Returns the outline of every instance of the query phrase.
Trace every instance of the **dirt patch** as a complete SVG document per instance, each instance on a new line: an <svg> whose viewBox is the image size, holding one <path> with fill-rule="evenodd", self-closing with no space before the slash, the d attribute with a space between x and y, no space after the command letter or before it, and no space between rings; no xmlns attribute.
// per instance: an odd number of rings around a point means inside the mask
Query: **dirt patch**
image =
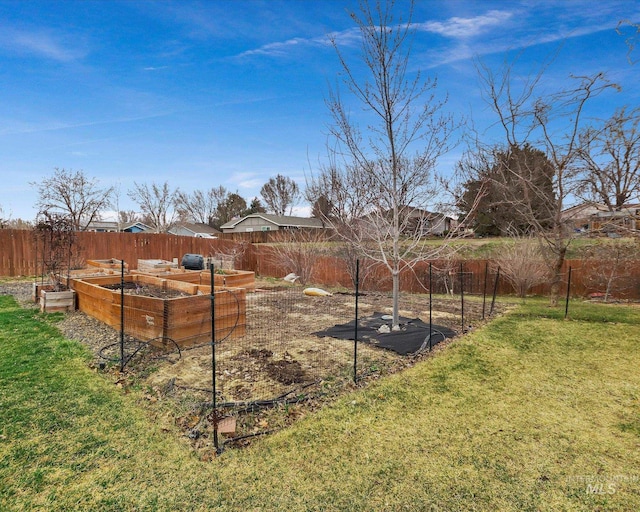
<svg viewBox="0 0 640 512"><path fill-rule="evenodd" d="M124 293L130 295L136 295L157 298L166 299L193 296L189 294L178 290L168 289L164 289L158 286L147 284L141 284L137 282L124 282ZM120 291L123 287L120 282L116 284L102 285L102 287L113 291Z"/></svg>
<svg viewBox="0 0 640 512"><path fill-rule="evenodd" d="M270 362L265 365L265 369L269 377L285 385L294 384L299 384L305 382L305 373L298 361L292 360L280 360Z"/></svg>
<svg viewBox="0 0 640 512"><path fill-rule="evenodd" d="M216 373L218 398L220 402L243 402L249 400L268 400L300 389L325 391L326 387L353 380L353 341L322 337L313 334L338 324L346 323L354 319L355 298L352 293L336 294L329 297L309 297L302 294L302 288L266 289L263 284L256 293L247 295L246 316L246 335L238 339L229 339L216 344ZM151 386L160 388L173 379L178 387L187 390L211 388L211 347L208 345L185 351L181 360L169 365L159 365L146 383ZM440 297L432 301L432 317L434 322L460 333L482 325L482 300L467 298L464 307L465 313L464 330L461 315L462 307L459 298L449 299ZM406 365L409 359L365 343L358 343L358 376L363 379L384 375ZM392 301L390 295L379 293L365 293L359 299L359 314L361 318L377 312L390 313ZM403 316L429 321L429 295L403 295L401 309ZM503 308L496 305L494 315Z"/></svg>

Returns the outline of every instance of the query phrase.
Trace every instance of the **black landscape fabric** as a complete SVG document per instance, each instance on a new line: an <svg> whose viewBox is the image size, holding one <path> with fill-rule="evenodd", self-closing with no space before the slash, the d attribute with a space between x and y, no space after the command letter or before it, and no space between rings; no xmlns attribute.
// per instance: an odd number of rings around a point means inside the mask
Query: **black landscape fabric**
<svg viewBox="0 0 640 512"><path fill-rule="evenodd" d="M401 355L412 354L429 348L429 335L430 331L429 324L417 318L413 319L399 317L400 330L387 333L381 333L377 330L384 325L391 327L391 320L387 319L385 314L376 312L372 316L360 319L358 329L358 340L393 351ZM353 341L354 335L355 320L348 323L334 326L323 331L313 333L321 337L325 336ZM431 329L431 345L434 346L445 339L454 337L456 333L452 330L445 327L432 324Z"/></svg>

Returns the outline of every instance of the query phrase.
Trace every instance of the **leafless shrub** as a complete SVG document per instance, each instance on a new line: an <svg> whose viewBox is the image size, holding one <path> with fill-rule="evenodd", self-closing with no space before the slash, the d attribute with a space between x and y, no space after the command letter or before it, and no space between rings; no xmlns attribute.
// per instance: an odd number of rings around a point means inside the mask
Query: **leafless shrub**
<svg viewBox="0 0 640 512"><path fill-rule="evenodd" d="M603 301L608 302L613 294L621 293L633 286L633 282L630 278L640 258L640 243L638 239L630 240L619 239L615 240L605 240L584 249L582 256L587 272L583 279L588 286L596 291L604 294Z"/></svg>
<svg viewBox="0 0 640 512"><path fill-rule="evenodd" d="M319 229L311 230L293 230L283 231L279 238L281 241L272 246L271 258L274 263L282 268L286 269L287 273L293 273L298 277L297 282L304 285L308 283L312 280L319 257L327 251L324 247L325 239L325 234Z"/></svg>
<svg viewBox="0 0 640 512"><path fill-rule="evenodd" d="M63 284L62 279L72 269L77 256L74 252L74 247L76 242L75 225L73 218L66 214L45 212L41 213L34 232L37 243L40 249L41 261L43 275L47 275L55 292L59 291L69 284Z"/></svg>
<svg viewBox="0 0 640 512"><path fill-rule="evenodd" d="M524 298L533 286L547 282L550 277L548 264L543 257L539 241L532 238L520 237L515 239L513 243L500 250L501 254L494 261L497 266L499 266L501 275L509 282L519 297Z"/></svg>
<svg viewBox="0 0 640 512"><path fill-rule="evenodd" d="M240 243L235 244L232 248L222 251L210 243L209 261L216 268L226 269L228 270L237 269L242 266L245 254L249 250L251 243L242 240Z"/></svg>

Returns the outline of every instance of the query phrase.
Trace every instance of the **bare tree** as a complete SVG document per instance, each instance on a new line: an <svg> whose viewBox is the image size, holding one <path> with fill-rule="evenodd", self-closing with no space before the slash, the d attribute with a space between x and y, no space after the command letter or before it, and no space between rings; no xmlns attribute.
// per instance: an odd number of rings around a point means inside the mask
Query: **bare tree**
<svg viewBox="0 0 640 512"><path fill-rule="evenodd" d="M121 229L125 225L130 224L137 222L142 222L143 218L139 213L133 210L118 210L118 221Z"/></svg>
<svg viewBox="0 0 640 512"><path fill-rule="evenodd" d="M183 217L192 222L206 224L213 226L216 222L217 216L221 205L228 196L228 191L222 186L212 188L206 192L197 190L190 194L176 189L174 201L175 206L179 214Z"/></svg>
<svg viewBox="0 0 640 512"><path fill-rule="evenodd" d="M640 34L640 23L634 23L629 20L621 20L618 24L616 30L618 34L622 36L627 35L625 42L628 48L627 57L629 63L633 65L636 61L632 60L632 54L634 51L637 43L637 39ZM627 36L628 31L631 33Z"/></svg>
<svg viewBox="0 0 640 512"><path fill-rule="evenodd" d="M263 185L259 193L267 206L268 210L277 215L290 215L293 207L297 204L301 196L298 185L295 181L288 177L279 174L274 178L270 178L268 182Z"/></svg>
<svg viewBox="0 0 640 512"><path fill-rule="evenodd" d="M39 182L30 182L32 186L37 187L39 197L36 206L40 213L58 214L68 216L75 230L85 230L91 222L100 218L101 212L109 206L114 187L98 188L98 179L88 177L82 170L74 171L56 168L54 174L49 178L44 179Z"/></svg>
<svg viewBox="0 0 640 512"><path fill-rule="evenodd" d="M585 77L571 77L575 86L550 94L540 90L539 85L543 75L543 71L534 76L530 76L519 82L513 74L513 63L507 63L500 73L495 73L485 65L479 64L478 68L486 99L497 117L508 147L522 147L527 143L543 152L553 167L552 187L553 195L550 199L547 187L542 188L526 177L531 175L531 169L519 165L505 170L522 182L524 192L521 199L512 201L508 206L520 217L526 219L545 248L544 253L551 271L551 304L557 304L562 278L562 270L568 248L575 234L565 222L563 211L571 197L575 194L580 181L578 158L583 150L580 135L583 125L586 107L590 100L607 89L615 86L608 82L602 73ZM545 212L540 214L539 205L544 205ZM482 152L488 150L480 146L476 149Z"/></svg>
<svg viewBox="0 0 640 512"><path fill-rule="evenodd" d="M324 220L363 256L384 265L392 276L393 302L393 328L398 328L399 321L398 306L400 273L421 260L435 256L436 251L422 243L425 222L436 197L437 187L434 171L437 159L447 150L453 126L452 118L442 112L444 102L436 98L436 80L424 79L419 72L412 74L409 70L413 30L411 20L413 8L409 9L407 19L394 16L395 2L391 0L370 4L364 0L360 4L360 13L350 14L359 29L361 40L361 57L367 78L356 73L357 62L350 64L334 38L332 42L341 64L343 80L352 97L368 117L362 121L363 130L350 116L351 108L336 90L329 92L327 104L333 119L333 125L330 129L331 143L328 148L329 162L310 183L308 196L324 197L331 210Z"/></svg>
<svg viewBox="0 0 640 512"><path fill-rule="evenodd" d="M166 180L161 186L153 182L151 185L134 183L134 189L128 191L128 195L139 207L144 217L156 233L165 233L175 224L176 218L176 213L173 207L175 192L171 190Z"/></svg>
<svg viewBox="0 0 640 512"><path fill-rule="evenodd" d="M531 288L536 285L541 284L548 281L549 274L549 270L541 252L540 244L534 238L515 235L512 243L501 248L500 253L493 261L500 269L501 275L510 283L519 297L525 298Z"/></svg>
<svg viewBox="0 0 640 512"><path fill-rule="evenodd" d="M640 107L629 111L625 108L620 108L599 130L591 127L583 131L579 156L585 171L585 176L582 182L582 193L597 202L605 204L610 211L619 211L630 200L640 198Z"/></svg>

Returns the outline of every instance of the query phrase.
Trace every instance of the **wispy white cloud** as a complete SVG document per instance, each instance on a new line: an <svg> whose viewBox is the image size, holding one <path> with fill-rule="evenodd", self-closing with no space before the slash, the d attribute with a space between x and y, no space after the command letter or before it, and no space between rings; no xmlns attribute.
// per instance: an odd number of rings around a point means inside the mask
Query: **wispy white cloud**
<svg viewBox="0 0 640 512"><path fill-rule="evenodd" d="M416 30L438 34L450 38L467 38L477 36L499 26L502 26L513 17L514 12L499 10L491 10L486 13L478 16L466 18L458 17L452 17L445 21L429 21L421 23L415 23L413 26Z"/></svg>
<svg viewBox="0 0 640 512"><path fill-rule="evenodd" d="M312 44L312 40L301 38L294 38L286 41L266 44L256 49L246 51L236 56L239 58L256 55L277 56L282 56L288 54L290 49L297 46Z"/></svg>
<svg viewBox="0 0 640 512"><path fill-rule="evenodd" d="M333 32L310 38L298 37L278 42L268 43L257 48L243 52L237 55L236 58L240 58L258 55L260 56L277 57L287 56L293 50L297 48L316 47L329 47L334 43L338 46L352 46L361 40L360 30L354 27L346 30Z"/></svg>
<svg viewBox="0 0 640 512"><path fill-rule="evenodd" d="M0 120L0 136L19 134L27 134L53 131L87 127L122 123L126 123L169 116L175 113L175 111L162 112L146 115L108 119L75 123L70 123L58 121L47 121L30 123L23 121L14 121Z"/></svg>
<svg viewBox="0 0 640 512"><path fill-rule="evenodd" d="M261 187L265 181L262 177L261 179L258 174L253 172L236 172L231 175L227 181L227 183L231 183L236 186L243 189L253 189L257 187Z"/></svg>
<svg viewBox="0 0 640 512"><path fill-rule="evenodd" d="M515 13L502 10L492 10L482 15L468 18L452 17L445 21L431 21L420 23L414 23L411 27L420 32L434 33L451 38L463 39L479 35L499 26L503 26ZM352 46L360 41L360 31L356 26L342 31L335 31L322 36L309 38L297 37L282 41L265 44L261 47L246 51L236 56L238 58L253 56L283 57L289 54L294 48L313 47L322 47L329 46L332 42L341 47Z"/></svg>
<svg viewBox="0 0 640 512"><path fill-rule="evenodd" d="M427 65L422 64L422 68L431 68L446 64L450 64L486 55L515 51L551 43L557 43L573 38L585 36L606 30L614 30L610 24L604 23L595 25L586 25L576 29L556 28L549 27L548 30L533 34L529 32L522 34L513 33L508 37L497 37L481 40L473 40L472 44L465 40L459 41L456 45L428 52L427 61L431 63Z"/></svg>
<svg viewBox="0 0 640 512"><path fill-rule="evenodd" d="M324 35L319 37L309 38L296 37L285 41L269 43L255 49L245 51L237 55L236 58L241 58L259 55L259 56L280 57L288 55L293 48L308 47L322 47L330 45L330 36ZM341 34L336 33L335 37L342 37Z"/></svg>
<svg viewBox="0 0 640 512"><path fill-rule="evenodd" d="M4 26L0 26L0 47L6 52L18 55L29 55L60 62L69 62L83 58L89 51L87 45L78 43L78 38L74 38L74 42L69 42L65 37L44 29L27 30Z"/></svg>

